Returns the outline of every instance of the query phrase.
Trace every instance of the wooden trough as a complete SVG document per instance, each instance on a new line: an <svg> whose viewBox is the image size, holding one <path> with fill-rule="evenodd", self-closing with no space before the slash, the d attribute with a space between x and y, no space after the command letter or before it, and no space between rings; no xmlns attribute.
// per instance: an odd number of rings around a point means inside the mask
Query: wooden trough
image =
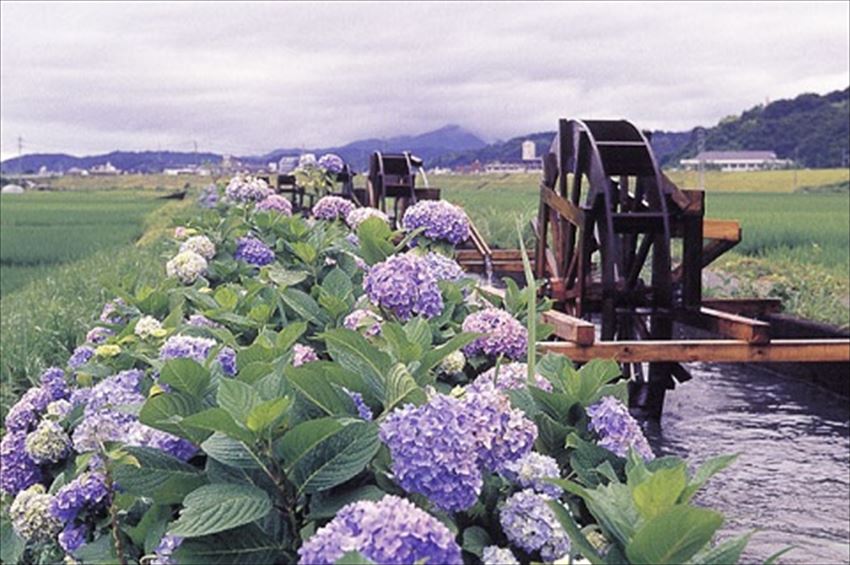
<svg viewBox="0 0 850 565"><path fill-rule="evenodd" d="M540 351L562 354L579 363L595 358L611 358L620 362L630 387L631 409L643 417L660 418L666 391L691 377L682 363L697 361L741 363L850 362L850 339L777 339L765 317L780 311L778 299L702 299L702 269L741 241L741 227L736 221L705 218L705 195L702 191L679 189L659 168L646 134L625 120L561 120L550 150L544 156L537 218L531 223L537 243L530 255L536 279L545 281L541 292L554 301L554 309L543 314L544 321L555 328L555 340L538 343ZM416 176L423 163L409 153L387 154L373 153L365 188L344 187L342 194L358 203L387 211L396 225L407 207L422 199L440 199L440 188L416 187ZM491 249L473 224L469 243L457 253L457 261L469 272L482 273L489 283L493 276L523 277L522 257L518 249ZM676 339L675 326L689 327L716 335L723 339ZM674 242L679 243L681 259L674 265ZM489 292L500 293L500 289L485 287Z"/></svg>

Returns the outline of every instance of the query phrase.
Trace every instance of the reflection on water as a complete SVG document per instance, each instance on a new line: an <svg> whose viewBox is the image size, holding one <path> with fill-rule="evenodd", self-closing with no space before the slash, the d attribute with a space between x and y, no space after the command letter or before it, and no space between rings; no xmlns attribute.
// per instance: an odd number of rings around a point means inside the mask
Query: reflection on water
<svg viewBox="0 0 850 565"><path fill-rule="evenodd" d="M794 545L798 548L780 558L781 563L850 563L850 402L805 383L780 377L764 370L730 365L709 365L696 363L688 366L694 378L668 394L661 428L648 432L657 455L680 455L696 465L711 456L727 453L740 453L739 459L731 467L717 475L698 498L698 502L722 511L727 518L722 537L758 529L743 557L745 562L763 562L766 557L788 545Z"/></svg>

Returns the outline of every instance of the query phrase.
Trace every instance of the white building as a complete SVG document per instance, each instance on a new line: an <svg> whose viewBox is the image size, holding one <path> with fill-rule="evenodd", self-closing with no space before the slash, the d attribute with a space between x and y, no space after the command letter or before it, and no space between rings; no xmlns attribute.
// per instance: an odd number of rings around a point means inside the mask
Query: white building
<svg viewBox="0 0 850 565"><path fill-rule="evenodd" d="M90 173L93 175L118 175L121 171L111 164L111 162L107 162L107 163L103 165L99 165L95 166L90 169Z"/></svg>
<svg viewBox="0 0 850 565"><path fill-rule="evenodd" d="M531 161L536 159L536 146L534 142L530 140L527 140L522 143L522 161Z"/></svg>
<svg viewBox="0 0 850 565"><path fill-rule="evenodd" d="M701 161L706 169L718 169L722 171L745 171L774 169L788 167L792 161L785 159L778 159L774 151L703 151L693 158L680 160L680 165L687 170L698 169Z"/></svg>

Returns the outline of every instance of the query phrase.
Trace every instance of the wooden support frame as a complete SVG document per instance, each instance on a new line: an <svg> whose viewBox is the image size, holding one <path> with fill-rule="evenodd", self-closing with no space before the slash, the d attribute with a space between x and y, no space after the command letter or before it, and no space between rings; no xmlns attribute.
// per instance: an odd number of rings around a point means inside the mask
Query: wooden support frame
<svg viewBox="0 0 850 565"><path fill-rule="evenodd" d="M731 363L794 362L850 362L850 339L789 339L785 340L774 340L767 344L753 344L738 340L706 340L598 341L587 347L568 342L538 342L539 351L564 355L576 362L586 362L597 358L614 360L627 363L650 362L727 362Z"/></svg>
<svg viewBox="0 0 850 565"><path fill-rule="evenodd" d="M676 320L686 324L727 337L755 344L764 344L770 342L770 324L742 316L705 307L697 309L680 309L676 311Z"/></svg>

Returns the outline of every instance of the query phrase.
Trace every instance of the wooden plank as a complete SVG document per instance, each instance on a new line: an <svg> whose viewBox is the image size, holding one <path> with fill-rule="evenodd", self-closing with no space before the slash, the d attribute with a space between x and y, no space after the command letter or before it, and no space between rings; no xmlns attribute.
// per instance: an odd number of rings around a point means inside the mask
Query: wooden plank
<svg viewBox="0 0 850 565"><path fill-rule="evenodd" d="M749 317L758 317L767 314L778 313L782 311L782 303L781 299L775 298L721 298L717 299L703 299L702 304L704 307Z"/></svg>
<svg viewBox="0 0 850 565"><path fill-rule="evenodd" d="M598 341L587 347L568 342L539 342L539 351L565 355L575 362L586 362L596 358L614 359L620 362L829 362L850 362L850 339L795 339L791 340L774 340L767 344L753 344L735 340L624 341L620 342Z"/></svg>
<svg viewBox="0 0 850 565"><path fill-rule="evenodd" d="M540 187L540 194L541 198L546 204L557 212L562 217L572 224L580 228L584 227L584 211L567 200L558 195L551 189L544 185Z"/></svg>
<svg viewBox="0 0 850 565"><path fill-rule="evenodd" d="M763 344L770 341L770 327L769 323L726 312L705 307L701 307L699 310L681 309L676 311L676 321L731 338L752 343Z"/></svg>
<svg viewBox="0 0 850 565"><path fill-rule="evenodd" d="M555 329L555 335L562 339L582 345L591 345L595 339L595 328L594 324L558 311L550 310L542 313L542 321L547 324L551 324Z"/></svg>
<svg viewBox="0 0 850 565"><path fill-rule="evenodd" d="M732 220L705 219L703 223L703 238L709 239L740 242L741 238L741 228L739 222Z"/></svg>

